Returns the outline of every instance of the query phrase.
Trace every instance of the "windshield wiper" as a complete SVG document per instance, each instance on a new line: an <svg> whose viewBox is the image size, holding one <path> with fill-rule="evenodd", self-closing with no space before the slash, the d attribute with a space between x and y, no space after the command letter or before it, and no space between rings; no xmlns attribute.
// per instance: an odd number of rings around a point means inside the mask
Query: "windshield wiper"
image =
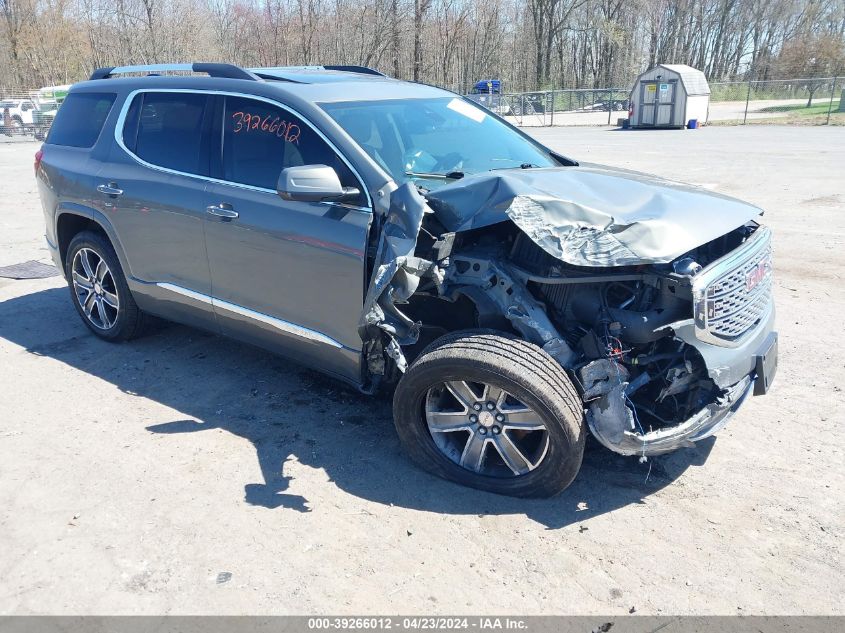
<svg viewBox="0 0 845 633"><path fill-rule="evenodd" d="M453 171L445 173L430 173L406 171L404 175L415 177L431 179L456 180L463 178L466 174L461 171Z"/></svg>
<svg viewBox="0 0 845 633"><path fill-rule="evenodd" d="M491 168L490 171L512 169L524 169L541 168L537 165L532 163L523 163L517 166L516 165L507 167L501 167Z"/></svg>

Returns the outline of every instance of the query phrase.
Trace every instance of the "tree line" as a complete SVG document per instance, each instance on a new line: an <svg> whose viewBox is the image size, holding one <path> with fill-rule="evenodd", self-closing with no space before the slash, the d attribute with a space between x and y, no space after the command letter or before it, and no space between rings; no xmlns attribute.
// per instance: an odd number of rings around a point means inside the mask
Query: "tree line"
<svg viewBox="0 0 845 633"><path fill-rule="evenodd" d="M86 78L94 67L178 61L224 61L246 66L358 64L376 68L390 75L439 85L458 91L467 91L480 79L501 78L506 91L517 92L542 89L627 87L638 73L657 63L686 63L704 71L710 80L756 79L845 75L845 0L0 0L0 86L8 90L70 83Z"/></svg>

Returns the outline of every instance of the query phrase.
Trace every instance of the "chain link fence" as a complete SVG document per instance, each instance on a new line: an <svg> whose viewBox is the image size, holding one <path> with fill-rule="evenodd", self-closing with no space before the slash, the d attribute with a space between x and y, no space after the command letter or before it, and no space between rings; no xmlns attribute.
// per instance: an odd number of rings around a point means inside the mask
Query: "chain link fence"
<svg viewBox="0 0 845 633"><path fill-rule="evenodd" d="M845 78L829 77L808 79L758 80L738 82L710 82L711 95L708 122L716 124L733 124L763 121L768 123L799 124L845 124ZM466 96L521 127L541 126L592 125L598 126L619 125L628 117L630 88L558 90L508 94L471 94Z"/></svg>
<svg viewBox="0 0 845 633"><path fill-rule="evenodd" d="M505 94L470 94L466 97L486 107L521 127L567 125L611 125L617 123L618 118L627 118L629 89L608 88L606 89L573 89Z"/></svg>
<svg viewBox="0 0 845 633"><path fill-rule="evenodd" d="M57 111L67 92L67 87L53 88L43 88L38 90L20 91L12 91L0 87L0 142L13 142L40 141L44 140Z"/></svg>
<svg viewBox="0 0 845 633"><path fill-rule="evenodd" d="M758 122L792 124L832 124L845 125L845 77L829 77L825 78L712 82L708 122L712 124L742 124ZM467 97L522 127L543 126L606 126L621 125L628 115L630 88L608 88L604 89L572 89L499 94L471 94ZM67 85L23 91L11 91L0 88L0 142L30 142L43 140L67 91Z"/></svg>
<svg viewBox="0 0 845 633"><path fill-rule="evenodd" d="M830 77L824 78L771 80L753 80L741 82L711 82L711 121L746 123L760 121L776 123L845 124L841 94L845 84L845 78Z"/></svg>

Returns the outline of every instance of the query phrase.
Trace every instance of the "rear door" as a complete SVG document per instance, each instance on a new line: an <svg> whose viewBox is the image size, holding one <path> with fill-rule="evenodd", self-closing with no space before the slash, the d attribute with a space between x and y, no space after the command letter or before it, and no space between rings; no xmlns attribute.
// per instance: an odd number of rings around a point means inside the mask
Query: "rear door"
<svg viewBox="0 0 845 633"><path fill-rule="evenodd" d="M210 148L213 144L210 129L216 99L200 92L183 91L140 91L129 97L118 122L115 145L110 159L99 172L96 181L102 208L115 228L130 268L127 272L144 296L138 301L143 308L179 320L203 326L214 326L210 279L203 230L205 220L204 191L208 181Z"/></svg>
<svg viewBox="0 0 845 633"><path fill-rule="evenodd" d="M229 95L225 101L219 123L223 146L219 163L211 166L218 181L209 185L204 205L207 209L205 232L217 320L224 333L293 357L353 381L359 381L361 341L357 329L363 302L365 283L365 248L371 214L363 184L320 132L282 105L265 100ZM338 171L342 184L362 190L361 199L352 205L284 201L276 194L276 184L282 168L307 164L325 164Z"/></svg>

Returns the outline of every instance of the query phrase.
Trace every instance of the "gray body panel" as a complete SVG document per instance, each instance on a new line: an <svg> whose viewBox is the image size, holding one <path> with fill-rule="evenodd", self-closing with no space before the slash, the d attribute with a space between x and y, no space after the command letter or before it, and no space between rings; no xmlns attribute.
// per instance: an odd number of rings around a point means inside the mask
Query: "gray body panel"
<svg viewBox="0 0 845 633"><path fill-rule="evenodd" d="M89 219L93 218L95 201L94 178L92 171L90 151L80 148L57 146L49 149L49 160L42 160L42 177L37 179L38 189L45 218L45 237L57 267L64 274L64 266L58 248L57 222L63 214L78 215Z"/></svg>
<svg viewBox="0 0 845 633"><path fill-rule="evenodd" d="M205 216L203 204L206 183L200 178L174 174L142 165L116 143L112 143L108 162L99 169L95 179L97 184L114 184L124 192L116 197L99 193L98 205L118 236L127 265L124 272L128 278L138 282L133 292L140 307L147 311L195 326L216 330L214 315L208 304L183 294L174 296L172 292L153 291L155 283L168 284L206 295L211 293L211 280L207 261L203 227Z"/></svg>
<svg viewBox="0 0 845 633"><path fill-rule="evenodd" d="M371 213L338 205L284 201L274 193L219 183L209 183L204 206L227 204L240 215L231 221L208 215L205 221L206 242L215 298L321 334L330 339L319 342L269 323L217 305L215 309L222 333L281 352L288 351L299 359L314 355L322 364L328 355L340 354L335 362L343 364L342 374L356 381L360 379L358 363L361 341L357 331L358 317L363 301L365 274L365 248Z"/></svg>

